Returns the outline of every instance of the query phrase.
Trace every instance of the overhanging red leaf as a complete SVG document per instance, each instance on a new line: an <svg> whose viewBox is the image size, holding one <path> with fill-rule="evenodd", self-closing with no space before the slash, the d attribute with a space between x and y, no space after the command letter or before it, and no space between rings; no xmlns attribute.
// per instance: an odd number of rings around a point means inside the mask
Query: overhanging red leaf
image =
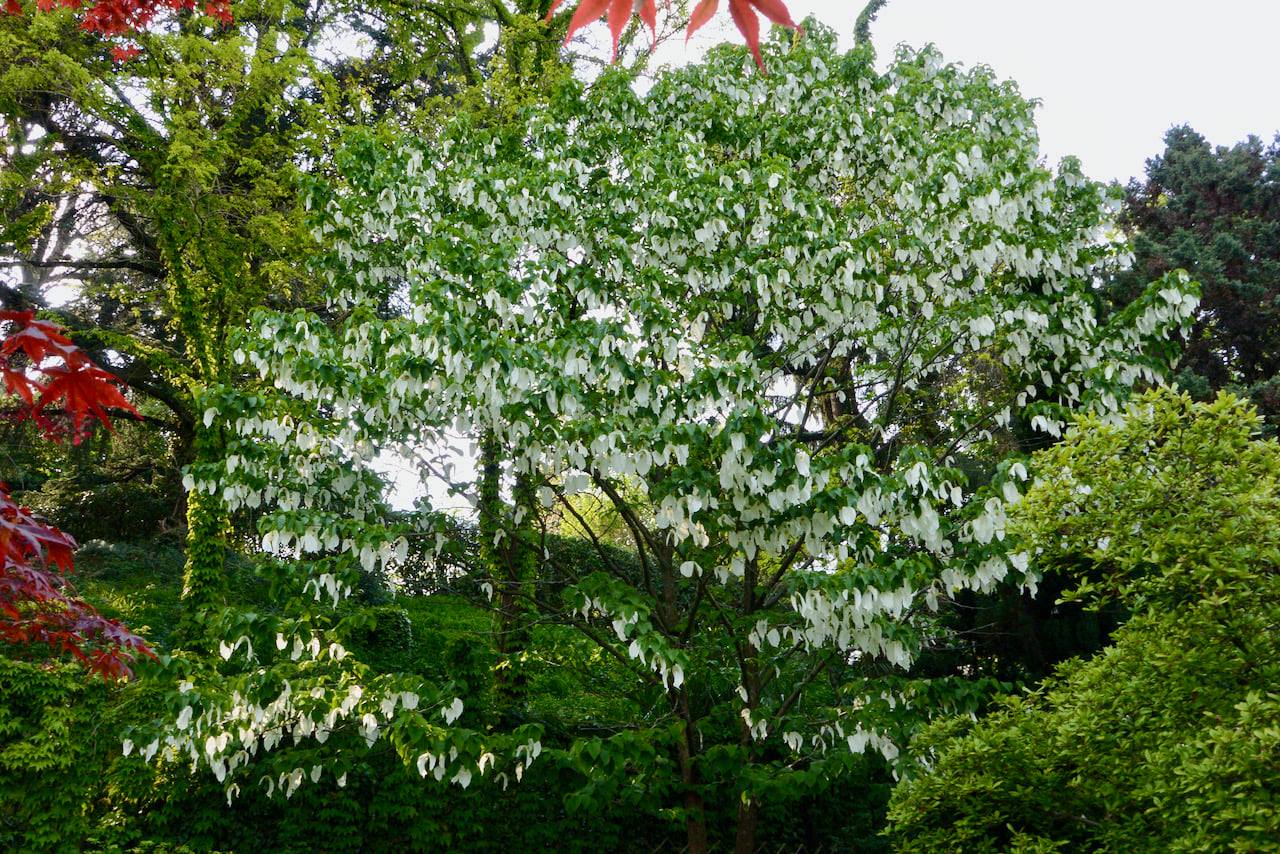
<svg viewBox="0 0 1280 854"><path fill-rule="evenodd" d="M620 38L631 16L633 9L633 0L611 0L607 17L607 21L611 34L612 45L611 50L611 61L616 59Z"/></svg>
<svg viewBox="0 0 1280 854"><path fill-rule="evenodd" d="M729 0L729 7L731 16L752 53L759 68L763 71L765 67L759 50L759 22L757 14L747 0Z"/></svg>
<svg viewBox="0 0 1280 854"><path fill-rule="evenodd" d="M145 641L117 622L102 616L90 605L74 597L69 580L76 543L72 537L47 524L13 501L6 487L0 483L0 642L46 649L46 653L69 654L106 679L130 677L132 663L139 654L155 658ZM56 405L72 418L78 436L90 418L107 422L107 407L136 411L123 396L114 376L94 365L54 324L36 320L30 312L2 311L0 323L14 325L0 342L0 370L7 390L20 396L26 411L48 435L52 428L45 407ZM49 379L44 385L32 378L37 373ZM21 355L30 365L13 363Z"/></svg>
<svg viewBox="0 0 1280 854"><path fill-rule="evenodd" d="M651 51L656 45L656 7L655 0L639 0L637 9L637 13L643 24L644 24L651 30Z"/></svg>
<svg viewBox="0 0 1280 854"><path fill-rule="evenodd" d="M693 10L690 19L686 32L686 42L694 33L708 22L714 15L718 7L719 0L701 0Z"/></svg>
<svg viewBox="0 0 1280 854"><path fill-rule="evenodd" d="M799 29L799 25L794 22L783 0L748 0L752 5L774 23L783 26L793 29Z"/></svg>
<svg viewBox="0 0 1280 854"><path fill-rule="evenodd" d="M41 409L58 404L71 415L77 435L81 433L86 421L91 417L97 418L105 427L110 428L110 420L106 408L117 408L136 413L134 408L115 385L116 377L90 364L81 364L67 367L53 367L42 369L52 380L43 388L37 407Z"/></svg>
<svg viewBox="0 0 1280 854"><path fill-rule="evenodd" d="M598 20L605 15L612 0L582 0L571 18L565 39L566 45L578 30Z"/></svg>

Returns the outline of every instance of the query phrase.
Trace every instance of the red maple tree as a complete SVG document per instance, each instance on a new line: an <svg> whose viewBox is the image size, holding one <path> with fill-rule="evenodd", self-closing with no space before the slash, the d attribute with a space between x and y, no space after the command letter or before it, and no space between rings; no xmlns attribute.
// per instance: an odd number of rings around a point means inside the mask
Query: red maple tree
<svg viewBox="0 0 1280 854"><path fill-rule="evenodd" d="M611 32L613 57L616 58L619 41L626 26L634 13L648 29L656 40L656 0L581 0L571 18L565 39L566 44L577 31L602 18L606 20ZM765 69L759 46L760 28L758 12L774 23L796 30L801 28L793 20L783 0L728 0L730 15L747 44L761 70ZM700 0L692 11L686 34L686 40L713 17L719 6L719 0ZM549 20L564 0L554 0L546 16Z"/></svg>
<svg viewBox="0 0 1280 854"><path fill-rule="evenodd" d="M132 675L131 665L139 654L155 658L145 641L115 620L108 619L75 595L68 576L73 568L74 539L15 502L4 484L0 484L0 642L29 646L43 646L53 652L69 654L105 678L126 678ZM136 414L134 407L124 398L116 377L96 365L51 322L36 320L32 312L0 311L0 328L8 331L0 341L0 380L5 391L18 399L13 417L32 420L43 435L55 441L69 435L77 443L97 420L110 429L109 408Z"/></svg>
<svg viewBox="0 0 1280 854"><path fill-rule="evenodd" d="M188 11L198 9L199 0L89 0L36 0L37 7L44 12L59 6L86 10L82 22L84 29L108 36L121 36L144 29L161 10ZM580 0L569 23L566 42L579 30L604 17L610 29L614 59L624 28L634 14L649 28L652 38L656 39L656 0ZM791 17L784 0L728 0L730 15L762 70L764 66L759 47L760 31L759 13L775 24L797 30L801 29ZM720 0L700 0L691 13L686 39L710 20L718 9ZM233 22L230 0L206 0L203 13L227 25ZM115 62L126 62L138 56L141 49L131 45L115 45L110 52ZM4 0L4 10L11 14L22 14L22 0ZM553 0L547 15L548 21L565 0Z"/></svg>
<svg viewBox="0 0 1280 854"><path fill-rule="evenodd" d="M84 10L81 28L110 37L126 36L146 28L160 12L167 10L178 11L194 11L200 7L200 0L89 0L36 0L36 9L47 12L59 6L76 10ZM225 25L232 24L231 0L205 0L203 7L203 13ZM111 57L117 64L129 61L141 54L141 49L134 45L115 44L111 49ZM4 0L3 9L10 14L22 14L24 10L22 0Z"/></svg>

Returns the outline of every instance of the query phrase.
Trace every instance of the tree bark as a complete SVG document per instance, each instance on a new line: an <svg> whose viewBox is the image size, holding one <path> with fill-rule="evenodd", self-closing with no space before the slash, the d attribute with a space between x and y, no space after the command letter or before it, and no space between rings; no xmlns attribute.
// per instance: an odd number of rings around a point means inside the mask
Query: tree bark
<svg viewBox="0 0 1280 854"><path fill-rule="evenodd" d="M685 788L684 799L685 819L688 854L709 854L709 846L705 812L705 804L701 794L696 791L697 777L693 762L693 758L697 753L693 726L685 714L685 731L677 746L681 779ZM687 698L681 690L680 704L683 711L687 712Z"/></svg>
<svg viewBox="0 0 1280 854"><path fill-rule="evenodd" d="M756 832L758 820L758 805L754 798L746 802L740 802L738 812L737 825L734 850L736 854L754 854L756 846Z"/></svg>
<svg viewBox="0 0 1280 854"><path fill-rule="evenodd" d="M524 697L526 680L522 672L522 658L529 645L529 614L539 561L537 536L533 524L535 510L533 483L528 475L517 475L513 491L514 509L521 519L513 525L503 526L506 513L501 494L501 442L489 431L481 440L479 524L482 551L495 587L496 610L494 626L495 646L499 656L499 666L494 672L494 689L506 711L511 711Z"/></svg>

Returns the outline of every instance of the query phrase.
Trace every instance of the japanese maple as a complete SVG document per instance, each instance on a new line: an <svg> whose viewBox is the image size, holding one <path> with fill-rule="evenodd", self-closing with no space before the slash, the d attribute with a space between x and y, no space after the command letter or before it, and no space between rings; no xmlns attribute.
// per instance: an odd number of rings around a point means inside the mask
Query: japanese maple
<svg viewBox="0 0 1280 854"><path fill-rule="evenodd" d="M138 654L154 656L144 640L116 621L102 616L89 604L75 597L67 576L72 570L76 541L68 534L50 526L13 500L7 488L0 483L0 642L22 645L41 645L72 656L105 678L131 676L131 664ZM109 408L137 413L121 393L116 377L96 365L51 322L36 320L31 312L0 311L0 324L9 325L8 333L0 342L0 381L6 391L17 398L16 419L31 419L44 436L56 441L68 434L77 443L97 420L109 428Z"/></svg>
<svg viewBox="0 0 1280 854"><path fill-rule="evenodd" d="M566 35L566 43L581 29L604 17L610 29L612 42L612 57L616 58L621 35L633 14L639 17L642 23L649 28L652 38L656 41L656 0L582 0L574 11ZM737 28L741 32L759 67L765 69L759 46L760 32L758 13L763 14L773 23L799 31L800 27L796 24L782 0L729 0L729 12ZM701 0L693 9L686 33L686 40L713 17L719 6L719 0ZM554 0L547 14L549 21L564 0Z"/></svg>
<svg viewBox="0 0 1280 854"><path fill-rule="evenodd" d="M144 29L163 11L170 10L177 12L195 11L200 7L196 0L95 0L87 3L83 0L37 0L36 8L45 12L61 7L84 11L81 23L82 29L110 37L126 36ZM229 0L207 0L203 7L203 13L224 25L230 25L233 21ZM114 45L111 49L111 58L118 63L130 61L140 54L141 49L133 45ZM5 0L4 11L9 14L22 14L24 10L20 0Z"/></svg>

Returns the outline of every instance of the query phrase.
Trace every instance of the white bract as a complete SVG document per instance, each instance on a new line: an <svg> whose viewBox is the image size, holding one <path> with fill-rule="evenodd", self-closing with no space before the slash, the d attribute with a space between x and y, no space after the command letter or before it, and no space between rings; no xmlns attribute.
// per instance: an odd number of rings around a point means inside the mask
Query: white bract
<svg viewBox="0 0 1280 854"><path fill-rule="evenodd" d="M929 634L917 624L960 588L987 590L1011 573L1025 581L1027 562L1004 542L1005 514L1028 474L1020 463L1000 465L990 486L973 490L954 464L958 455L990 459L1014 422L1057 435L1071 410L1113 411L1134 382L1160 380L1164 341L1192 316L1194 286L1171 275L1110 320L1099 316L1095 280L1125 249L1111 242L1107 192L1065 161L1056 175L1040 163L1031 105L985 70L948 66L932 52L904 53L880 76L863 55L835 56L830 37L817 31L763 74L745 74L732 54L716 54L704 65L666 74L643 97L607 74L586 95L570 89L516 128L485 129L465 120L391 150L361 140L348 149L342 183L312 194L336 324L307 313L260 315L241 348L271 392L227 399L222 413L237 434L227 466L198 474L195 488L221 492L232 507L265 508L264 548L283 555L323 552L369 569L393 561L401 541L378 524L382 495L372 467L379 450L411 451L455 435L492 436L537 498L518 512L545 513L585 489L650 512L627 521L655 588L607 574L577 580L579 599L558 618L590 630L674 699L700 678L687 657L692 625L732 613L740 690L727 696L755 740L781 739L790 752L839 744L896 758L899 749L871 716L911 704L848 701L794 721L796 680L764 678L798 662L845 668L877 660L907 669ZM318 599L336 601L349 588L331 573L308 581ZM429 750L417 758L421 773L446 773ZM469 769L449 777L466 786Z"/></svg>

